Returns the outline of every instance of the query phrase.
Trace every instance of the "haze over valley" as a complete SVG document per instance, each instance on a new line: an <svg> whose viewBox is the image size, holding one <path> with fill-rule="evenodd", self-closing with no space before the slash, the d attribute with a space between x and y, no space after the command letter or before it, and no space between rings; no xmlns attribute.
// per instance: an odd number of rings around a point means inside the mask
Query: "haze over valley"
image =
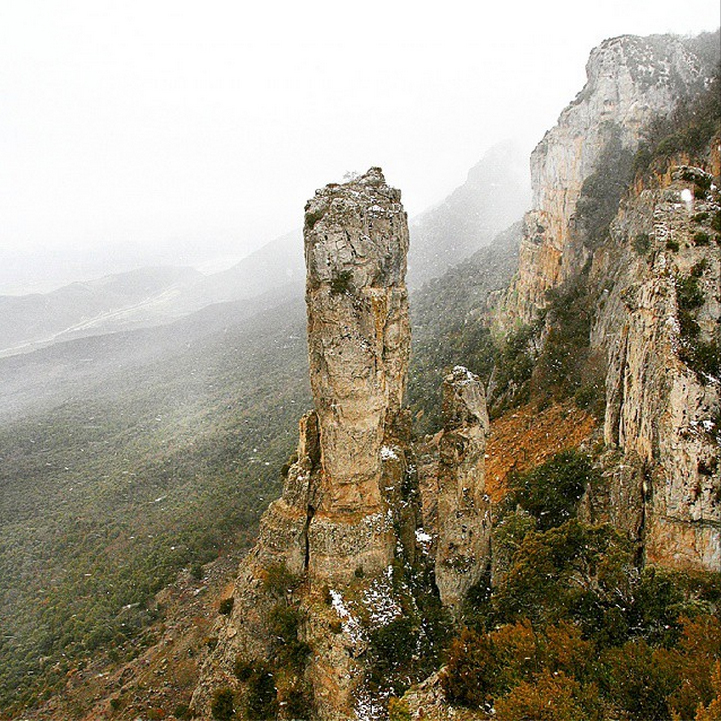
<svg viewBox="0 0 721 721"><path fill-rule="evenodd" d="M719 16L706 2L569 3L472 9L456 1L434 10L372 2L351 9L324 2L257 8L165 2L110 4L75 0L56 7L11 0L0 8L0 82L7 109L0 121L4 161L0 181L0 719L295 719L562 721L714 720L721 705L721 335L721 121Z"/></svg>

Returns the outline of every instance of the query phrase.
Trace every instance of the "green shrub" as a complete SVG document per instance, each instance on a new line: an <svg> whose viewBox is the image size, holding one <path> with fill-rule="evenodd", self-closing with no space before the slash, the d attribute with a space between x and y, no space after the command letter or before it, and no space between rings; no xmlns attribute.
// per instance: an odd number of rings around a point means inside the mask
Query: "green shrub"
<svg viewBox="0 0 721 721"><path fill-rule="evenodd" d="M509 480L513 503L517 504L536 519L538 529L542 531L559 526L575 515L576 507L588 484L599 475L593 468L588 456L572 449L555 455L550 460L530 471L522 474L512 473Z"/></svg>
<svg viewBox="0 0 721 721"><path fill-rule="evenodd" d="M255 671L256 665L254 662L247 661L239 655L234 664L233 670L234 674L239 681L244 682L248 681Z"/></svg>
<svg viewBox="0 0 721 721"><path fill-rule="evenodd" d="M706 232L702 231L697 231L693 236L693 241L696 246L704 246L709 245L711 238Z"/></svg>
<svg viewBox="0 0 721 721"><path fill-rule="evenodd" d="M497 417L507 409L527 402L529 397L529 384L537 358L537 337L540 331L539 326L525 325L508 334L502 345L495 355L493 396L489 399L491 417Z"/></svg>
<svg viewBox="0 0 721 721"><path fill-rule="evenodd" d="M331 294L335 295L349 293L352 287L353 273L349 270L345 270L332 277L330 282Z"/></svg>
<svg viewBox="0 0 721 721"><path fill-rule="evenodd" d="M389 721L412 721L412 717L407 702L402 699L395 697L390 697L388 704Z"/></svg>
<svg viewBox="0 0 721 721"><path fill-rule="evenodd" d="M721 373L721 345L717 336L708 341L700 338L701 330L696 317L696 312L705 302L704 294L699 282L706 266L705 259L695 265L688 276L680 277L676 280L676 292L681 344L679 355L682 361L698 375L701 381L705 382L704 376L718 377Z"/></svg>
<svg viewBox="0 0 721 721"><path fill-rule="evenodd" d="M609 526L590 526L573 519L560 526L544 532L532 532L526 535L514 557L511 567L502 579L493 596L493 613L497 621L510 622L526 616L536 625L554 623L564 619L576 622L590 638L605 633L607 628L622 625L613 632L622 640L627 631L628 620L615 618L616 609L623 602L631 604L633 577L633 556L630 544Z"/></svg>
<svg viewBox="0 0 721 721"><path fill-rule="evenodd" d="M641 721L671 719L668 698L676 689L681 681L667 654L655 652L642 638L627 642L623 647L610 649L605 655L604 659L608 669L610 695L632 718Z"/></svg>
<svg viewBox="0 0 721 721"><path fill-rule="evenodd" d="M701 288L699 284L697 275L693 274L687 276L679 277L676 282L677 304L681 310L688 311L696 309L703 305L705 299Z"/></svg>
<svg viewBox="0 0 721 721"><path fill-rule="evenodd" d="M645 130L645 137L635 157L634 170L639 173L647 170L656 158L667 158L676 153L683 151L692 153L702 151L717 131L721 120L721 98L720 85L721 79L717 70L714 78L705 91L690 102L678 102L673 112L669 115L657 116ZM703 180L698 190L704 191L705 189ZM692 175L688 180L695 180L696 176Z"/></svg>
<svg viewBox="0 0 721 721"><path fill-rule="evenodd" d="M295 721L309 721L315 718L312 688L308 683L302 681L298 681L288 689L285 695L284 714L285 718L289 718Z"/></svg>
<svg viewBox="0 0 721 721"><path fill-rule="evenodd" d="M666 249L673 252L678 252L680 247L678 242L676 240L669 238L666 242Z"/></svg>
<svg viewBox="0 0 721 721"><path fill-rule="evenodd" d="M576 227L581 234L584 244L591 249L595 248L607 238L610 224L617 212L620 200L632 178L634 163L634 157L631 151L623 146L620 130L617 126L609 126L607 139L599 157L595 171L588 176L582 186L575 213Z"/></svg>
<svg viewBox="0 0 721 721"><path fill-rule="evenodd" d="M225 599L221 600L218 611L222 615L229 615L233 609L234 603L234 597L232 596Z"/></svg>
<svg viewBox="0 0 721 721"><path fill-rule="evenodd" d="M713 215L711 221L711 228L718 233L721 233L721 210L716 210Z"/></svg>
<svg viewBox="0 0 721 721"><path fill-rule="evenodd" d="M633 238L632 246L635 252L640 256L645 256L648 252L650 250L651 244L650 236L646 233L639 233Z"/></svg>
<svg viewBox="0 0 721 721"><path fill-rule="evenodd" d="M605 361L603 356L590 348L590 332L597 306L594 296L588 288L588 266L581 274L547 293L548 304L546 312L545 326L547 330L544 344L534 369L531 381L531 394L538 402L558 400L574 399L595 415L602 417L605 409Z"/></svg>
<svg viewBox="0 0 721 721"><path fill-rule="evenodd" d="M311 651L310 645L298 639L300 625L302 621L302 614L297 608L288 606L281 601L273 607L269 615L270 630L273 637L277 661L282 665L286 665L298 670L302 669Z"/></svg>
<svg viewBox="0 0 721 721"><path fill-rule="evenodd" d="M228 688L220 688L215 691L211 704L211 712L214 718L220 721L230 721L233 717L235 713L234 700L234 695L232 689Z"/></svg>
<svg viewBox="0 0 721 721"><path fill-rule="evenodd" d="M300 579L295 575L291 573L285 564L281 563L276 563L268 566L263 583L264 590L276 598L283 598L297 587Z"/></svg>
<svg viewBox="0 0 721 721"><path fill-rule="evenodd" d="M409 662L416 651L418 634L412 619L406 616L399 616L386 625L371 631L369 642L369 655L371 659L371 680L375 683L381 683L384 678L401 666Z"/></svg>
<svg viewBox="0 0 721 721"><path fill-rule="evenodd" d="M275 718L278 710L277 693L272 672L267 667L260 665L249 678L246 700L246 716L254 721L262 721Z"/></svg>

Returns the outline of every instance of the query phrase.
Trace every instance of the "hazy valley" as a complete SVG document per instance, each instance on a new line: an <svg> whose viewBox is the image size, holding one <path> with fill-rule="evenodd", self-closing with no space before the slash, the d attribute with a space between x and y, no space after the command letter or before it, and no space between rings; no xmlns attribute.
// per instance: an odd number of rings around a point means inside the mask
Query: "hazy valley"
<svg viewBox="0 0 721 721"><path fill-rule="evenodd" d="M308 359L302 232L281 237L226 271L207 276L186 268L145 269L69 286L49 294L0 298L0 619L0 713L9 718L324 718L412 718L525 719L715 719L721 697L721 484L719 473L721 234L718 33L684 41L668 36L608 40L590 54L587 83L531 155L533 200L512 148L493 148L449 197L409 222L408 313L397 296L404 279L387 281L379 386L403 389L407 364L407 395L379 425L376 484L347 507L324 507L334 491L318 468L309 424L296 452L298 421L314 405L308 378L323 372L322 351ZM306 211L306 243L318 221L334 231L333 195L380 187L390 200L351 210L400 238L401 202L371 174L328 189L328 208ZM344 266L330 250L328 260L351 275L315 276L308 292L325 289L317 313L349 313L333 304L361 307L360 264ZM334 526L341 512L361 519L382 513L392 520L361 551ZM409 362L395 359L397 326L407 326L412 340ZM321 499L306 520L300 489ZM470 506L447 490L455 484L475 495ZM342 456L341 441L322 458ZM358 310L359 328L373 325Z"/></svg>

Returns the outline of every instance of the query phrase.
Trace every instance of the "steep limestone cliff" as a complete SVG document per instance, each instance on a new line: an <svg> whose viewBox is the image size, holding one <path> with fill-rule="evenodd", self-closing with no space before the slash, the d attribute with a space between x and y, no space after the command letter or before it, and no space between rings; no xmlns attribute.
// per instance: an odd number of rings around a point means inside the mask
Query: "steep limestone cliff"
<svg viewBox="0 0 721 721"><path fill-rule="evenodd" d="M610 151L618 153L635 151L642 131L657 114L666 114L683 98L703 89L709 70L679 39L669 36L623 36L605 41L591 53L586 69L587 81L582 91L561 114L555 127L548 132L532 153L531 166L533 195L532 210L527 214L520 252L519 268L506 300L497 317L497 322L504 328L534 320L546 302L546 292L579 271L590 255L575 227L574 216L583 185L596 169L602 156Z"/></svg>
<svg viewBox="0 0 721 721"><path fill-rule="evenodd" d="M670 567L721 570L721 491L719 417L719 349L721 313L721 254L716 233L709 226L719 212L719 195L711 175L700 168L671 165L665 172L648 176L628 194L613 225L609 241L594 256L590 281L603 290L591 342L608 353L607 400L604 434L607 445L623 449L623 466L634 471L610 483L609 517L643 543L646 561Z"/></svg>
<svg viewBox="0 0 721 721"><path fill-rule="evenodd" d="M592 52L587 65L587 84L532 153L533 210L525 216L518 271L505 298L494 311L499 330L540 320L549 302L548 291L573 280L588 289L589 312L594 318L589 349L603 360L606 389L605 443L621 455L610 452L603 458L609 481L602 515L640 544L646 561L668 566L714 570L721 568L717 418L719 410L718 375L698 365L713 365L719 342L719 290L718 247L709 224L716 213L719 145L717 137L706 149L656 165L651 174L634 176L632 157L651 122L669 115L684 99L700 96L710 84L711 68L680 39L668 36L636 37L626 36L606 41ZM546 316L538 341L542 348L553 320Z"/></svg>

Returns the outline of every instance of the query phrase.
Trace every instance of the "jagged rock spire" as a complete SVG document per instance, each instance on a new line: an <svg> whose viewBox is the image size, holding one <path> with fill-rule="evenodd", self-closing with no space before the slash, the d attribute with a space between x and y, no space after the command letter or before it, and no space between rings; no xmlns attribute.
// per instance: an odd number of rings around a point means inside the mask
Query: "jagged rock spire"
<svg viewBox="0 0 721 721"><path fill-rule="evenodd" d="M491 525L490 501L485 491L485 453L489 424L484 391L479 378L462 366L457 366L445 378L443 384L443 411L444 429L439 439L438 542L436 557L436 581L443 604L458 610L468 590L479 580L489 561Z"/></svg>
<svg viewBox="0 0 721 721"><path fill-rule="evenodd" d="M318 191L306 205L304 235L307 272L306 291L310 376L314 402L319 419L323 492L321 502L325 514L369 513L380 510L380 453L386 425L400 410L408 366L410 343L410 330L405 273L409 238L406 214L401 204L399 191L388 186L379 167L370 169L367 173L343 185L331 184Z"/></svg>

